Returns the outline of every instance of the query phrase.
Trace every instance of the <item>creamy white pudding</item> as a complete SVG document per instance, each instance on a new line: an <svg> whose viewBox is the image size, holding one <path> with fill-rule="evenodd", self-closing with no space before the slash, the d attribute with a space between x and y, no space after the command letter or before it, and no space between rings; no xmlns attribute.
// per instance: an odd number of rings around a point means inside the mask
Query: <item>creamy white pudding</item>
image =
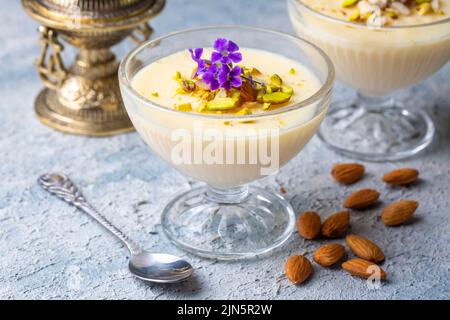
<svg viewBox="0 0 450 320"><path fill-rule="evenodd" d="M178 73L182 78L189 79L196 65L188 51L181 51L162 58L142 68L131 80L131 87L149 103L158 105L163 108L154 108L130 95L127 91L123 90L123 99L129 115L136 129L153 151L185 174L207 183L212 186L222 188L239 186L274 172L296 155L313 136L325 115L329 101L329 93L321 103L314 103L290 110L289 106L294 106L309 98L319 91L321 84L317 76L305 66L296 61L277 54L255 49L240 48L243 59L240 65L257 69L261 73L253 78L263 81L275 74L279 75L285 85L293 89L293 93L289 101L263 110L258 103L246 104L251 113L238 116L244 105L223 111L197 110L199 100L197 96L177 92L180 84L172 77ZM181 163L175 163L173 153L179 146L181 139L178 134L188 136L191 153L189 160ZM252 147L267 142L267 155L271 158L270 163L265 163L264 159L257 157L256 163L250 163ZM213 161L204 158L211 152L208 148L211 142L208 132L214 132L214 138L221 140L221 157L212 157ZM237 154L243 145L246 163L237 163ZM170 110L186 104L193 106L189 110L174 112ZM229 137L228 132L238 133L236 137ZM199 161L199 153L206 156ZM289 111L281 112L286 107ZM210 52L205 50L206 55Z"/></svg>
<svg viewBox="0 0 450 320"><path fill-rule="evenodd" d="M338 78L351 86L364 95L373 96L383 96L395 90L411 85L420 81L440 69L450 59L450 0L438 0L439 8L435 10L431 7L437 1L424 1L430 11L423 14L413 11L418 9L409 5L404 15L398 7L398 0L393 6L391 1L347 1L355 5L342 8L342 0L289 0L289 12L294 27L299 35L308 39L319 46L328 54L335 64ZM367 4L378 3L384 8L377 16L374 12L380 11L373 5L371 11L365 13L365 20L351 15L356 12L358 17L363 16L360 9L361 3ZM415 1L403 1L403 7ZM375 14L371 20L370 14Z"/></svg>

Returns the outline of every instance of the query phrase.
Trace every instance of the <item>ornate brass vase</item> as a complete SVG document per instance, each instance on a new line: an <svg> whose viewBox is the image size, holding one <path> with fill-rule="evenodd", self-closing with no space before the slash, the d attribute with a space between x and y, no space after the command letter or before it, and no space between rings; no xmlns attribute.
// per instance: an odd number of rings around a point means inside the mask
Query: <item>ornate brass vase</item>
<svg viewBox="0 0 450 320"><path fill-rule="evenodd" d="M22 4L28 14L42 24L39 28L41 47L40 57L36 62L38 73L46 87L37 97L35 107L38 117L44 124L64 132L95 136L104 136L134 130L121 101L117 77L118 62L110 48L128 36L137 42L144 41L150 37L152 30L148 23L149 19L160 12L164 6L166 0L22 0ZM61 55L64 48L61 39L79 50L76 60L69 68L65 67Z"/></svg>

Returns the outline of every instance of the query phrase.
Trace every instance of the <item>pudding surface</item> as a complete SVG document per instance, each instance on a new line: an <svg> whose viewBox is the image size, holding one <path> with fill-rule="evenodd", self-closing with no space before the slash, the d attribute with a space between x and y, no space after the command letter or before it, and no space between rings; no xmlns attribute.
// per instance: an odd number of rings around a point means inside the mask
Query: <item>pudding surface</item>
<svg viewBox="0 0 450 320"><path fill-rule="evenodd" d="M199 97L194 94L179 93L179 83L174 80L174 74L179 73L183 79L191 80L196 64L192 59L189 52L185 50L165 57L147 66L137 73L132 81L132 86L140 95L153 102L172 109L179 105L190 103L193 108L187 112L223 115L232 115L242 110L243 102L231 109L216 111L203 110L198 112L200 101ZM262 74L252 77L257 81L268 83L272 75L276 74L282 79L283 84L293 89L293 94L288 102L274 105L269 110L262 110L261 105L244 105L253 113L265 113L278 108L300 102L308 98L320 89L320 83L316 76L307 68L300 63L277 54L256 49L246 48L241 48L242 60L239 65L257 69ZM212 49L205 49L203 55L209 56Z"/></svg>
<svg viewBox="0 0 450 320"><path fill-rule="evenodd" d="M358 22L369 25L380 26L411 26L432 23L450 18L450 0L405 0L401 1L379 0L360 0L356 1L348 0L298 0L312 9L325 15L347 21ZM369 18L373 13L372 19ZM374 16L378 16L379 20Z"/></svg>

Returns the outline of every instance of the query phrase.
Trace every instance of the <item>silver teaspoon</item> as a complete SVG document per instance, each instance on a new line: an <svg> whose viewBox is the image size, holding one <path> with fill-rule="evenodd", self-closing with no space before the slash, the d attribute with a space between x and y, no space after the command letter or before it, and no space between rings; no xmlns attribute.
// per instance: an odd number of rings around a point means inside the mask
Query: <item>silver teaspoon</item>
<svg viewBox="0 0 450 320"><path fill-rule="evenodd" d="M45 190L81 210L90 216L124 243L131 253L131 258L129 262L129 269L134 275L142 280L161 283L172 283L181 281L189 277L193 272L193 267L186 261L176 256L165 254L156 254L145 251L134 241L113 225L91 205L86 200L82 194L69 178L64 175L52 173L48 173L38 177L38 182Z"/></svg>

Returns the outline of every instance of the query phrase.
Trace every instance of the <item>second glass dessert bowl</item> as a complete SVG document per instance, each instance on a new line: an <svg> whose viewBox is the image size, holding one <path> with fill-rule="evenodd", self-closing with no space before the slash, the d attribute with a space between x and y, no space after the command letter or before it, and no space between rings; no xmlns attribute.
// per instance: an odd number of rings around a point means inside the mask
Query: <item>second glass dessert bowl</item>
<svg viewBox="0 0 450 320"><path fill-rule="evenodd" d="M296 155L313 136L324 118L330 101L334 79L334 71L331 61L319 48L304 40L282 33L249 27L233 26L221 26L182 31L147 42L134 50L123 60L119 69L119 79L125 107L137 131L154 152L181 172L208 185L192 189L174 198L165 208L162 215L162 228L169 239L182 248L198 255L210 258L235 259L252 257L269 252L284 243L293 231L295 223L294 212L288 201L276 192L246 185L251 182L274 173ZM175 79L189 89L190 82L180 77L191 76L189 48L205 48L204 55L215 43L214 47L228 45L228 50L221 51L225 57L239 45L245 66L257 66L263 73L276 71L288 82L298 91L293 94L291 103L280 107L251 114L247 109L245 113L209 112L187 112L187 103L180 102L176 109L167 101L190 99L192 95L167 94L167 88L173 84L172 75L175 70ZM246 76L249 83L256 86L256 77ZM192 59L201 55L201 51L192 51ZM231 101L225 97L216 101ZM280 97L284 94L280 91L275 96ZM229 39L233 42L220 42Z"/></svg>
<svg viewBox="0 0 450 320"><path fill-rule="evenodd" d="M337 4L336 14L343 10L338 8L343 1L288 0L289 14L293 25L298 34L322 48L330 57L335 65L337 78L357 91L357 99L350 101L340 101L332 104L329 114L319 130L319 137L331 148L350 157L371 161L397 160L411 156L425 149L432 142L435 130L432 120L424 111L410 109L390 97L392 92L419 82L439 70L450 58L450 18L443 18L437 21L430 21L428 17L417 17L424 20L423 24L370 26L365 24L345 20L319 12L322 5ZM415 18L408 15L407 19ZM314 10L311 6L318 6Z"/></svg>

